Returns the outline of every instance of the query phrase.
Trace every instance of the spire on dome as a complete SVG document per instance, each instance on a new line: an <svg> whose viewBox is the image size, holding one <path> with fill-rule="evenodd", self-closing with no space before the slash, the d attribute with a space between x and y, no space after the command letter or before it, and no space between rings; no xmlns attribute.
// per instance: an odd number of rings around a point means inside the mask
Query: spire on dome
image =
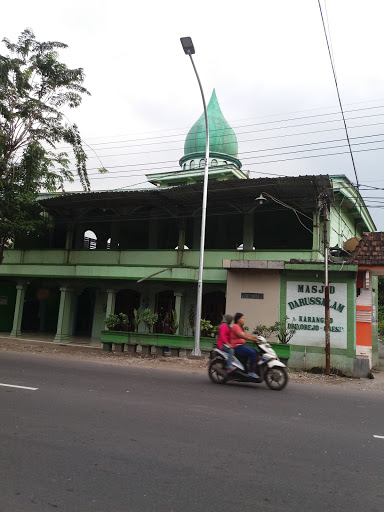
<svg viewBox="0 0 384 512"><path fill-rule="evenodd" d="M236 158L238 153L238 145L236 135L224 117L218 102L215 90L214 89L211 98L207 107L210 141L210 153L219 153L231 156ZM184 155L195 153L205 154L205 141L206 133L204 112L190 130L186 138L184 146Z"/></svg>

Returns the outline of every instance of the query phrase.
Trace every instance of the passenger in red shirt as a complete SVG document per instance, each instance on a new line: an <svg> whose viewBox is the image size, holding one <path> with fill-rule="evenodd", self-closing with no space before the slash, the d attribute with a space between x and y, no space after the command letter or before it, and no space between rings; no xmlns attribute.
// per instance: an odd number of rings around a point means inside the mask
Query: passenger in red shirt
<svg viewBox="0 0 384 512"><path fill-rule="evenodd" d="M219 332L217 340L217 345L219 349L224 351L228 353L228 358L226 361L226 369L228 373L234 370L236 368L232 364L232 359L234 354L234 350L230 344L230 329L231 331L230 324L232 323L233 319L232 315L225 314L223 318L222 322L219 328Z"/></svg>
<svg viewBox="0 0 384 512"><path fill-rule="evenodd" d="M236 313L234 320L234 324L230 332L230 341L231 347L235 348L235 356L246 356L249 360L250 365L249 370L249 375L256 378L260 377L255 373L255 368L257 351L253 348L248 346L245 344L247 340L254 341L258 341L256 336L249 335L244 332L243 328L245 320L243 313Z"/></svg>

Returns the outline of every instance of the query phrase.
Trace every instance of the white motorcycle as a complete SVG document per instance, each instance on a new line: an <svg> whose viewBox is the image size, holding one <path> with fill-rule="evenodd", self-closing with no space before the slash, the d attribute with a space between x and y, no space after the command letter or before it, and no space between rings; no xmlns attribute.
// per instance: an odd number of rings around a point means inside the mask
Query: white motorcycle
<svg viewBox="0 0 384 512"><path fill-rule="evenodd" d="M208 372L211 381L218 384L224 384L230 381L260 383L264 381L271 390L281 390L285 388L288 382L288 376L285 365L280 361L275 352L263 336L257 336L258 340L256 343L259 349L256 364L257 371L259 375L259 379L248 375L248 358L242 357L233 357L232 364L236 369L227 374L226 364L229 354L223 350L216 347L211 351Z"/></svg>

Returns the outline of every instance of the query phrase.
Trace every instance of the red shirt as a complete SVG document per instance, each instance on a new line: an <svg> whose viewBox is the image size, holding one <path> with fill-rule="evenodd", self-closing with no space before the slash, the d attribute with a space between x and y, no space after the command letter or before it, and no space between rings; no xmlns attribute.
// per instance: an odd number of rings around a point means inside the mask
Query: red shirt
<svg viewBox="0 0 384 512"><path fill-rule="evenodd" d="M220 350L224 349L223 348L223 344L230 344L230 329L228 325L224 323L222 323L219 328L219 332L217 340L217 345Z"/></svg>
<svg viewBox="0 0 384 512"><path fill-rule="evenodd" d="M230 334L230 345L234 348L237 346L245 344L246 340L244 338L240 338L237 334L245 334L244 332L239 325L235 324L231 329Z"/></svg>

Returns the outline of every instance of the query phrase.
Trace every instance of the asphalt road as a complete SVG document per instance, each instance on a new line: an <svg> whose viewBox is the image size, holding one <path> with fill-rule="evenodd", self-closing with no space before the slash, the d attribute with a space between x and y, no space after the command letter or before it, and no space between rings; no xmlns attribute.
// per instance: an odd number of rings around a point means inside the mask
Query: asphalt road
<svg viewBox="0 0 384 512"><path fill-rule="evenodd" d="M296 511L345 511L384 512L384 440L372 436L384 434L384 394L292 383L282 392L269 391L265 386L235 385L218 386L210 383L206 375L118 366L29 354L0 353L0 382L40 388L35 391L0 386L0 464L0 512L62 511L75 512L125 512Z"/></svg>

